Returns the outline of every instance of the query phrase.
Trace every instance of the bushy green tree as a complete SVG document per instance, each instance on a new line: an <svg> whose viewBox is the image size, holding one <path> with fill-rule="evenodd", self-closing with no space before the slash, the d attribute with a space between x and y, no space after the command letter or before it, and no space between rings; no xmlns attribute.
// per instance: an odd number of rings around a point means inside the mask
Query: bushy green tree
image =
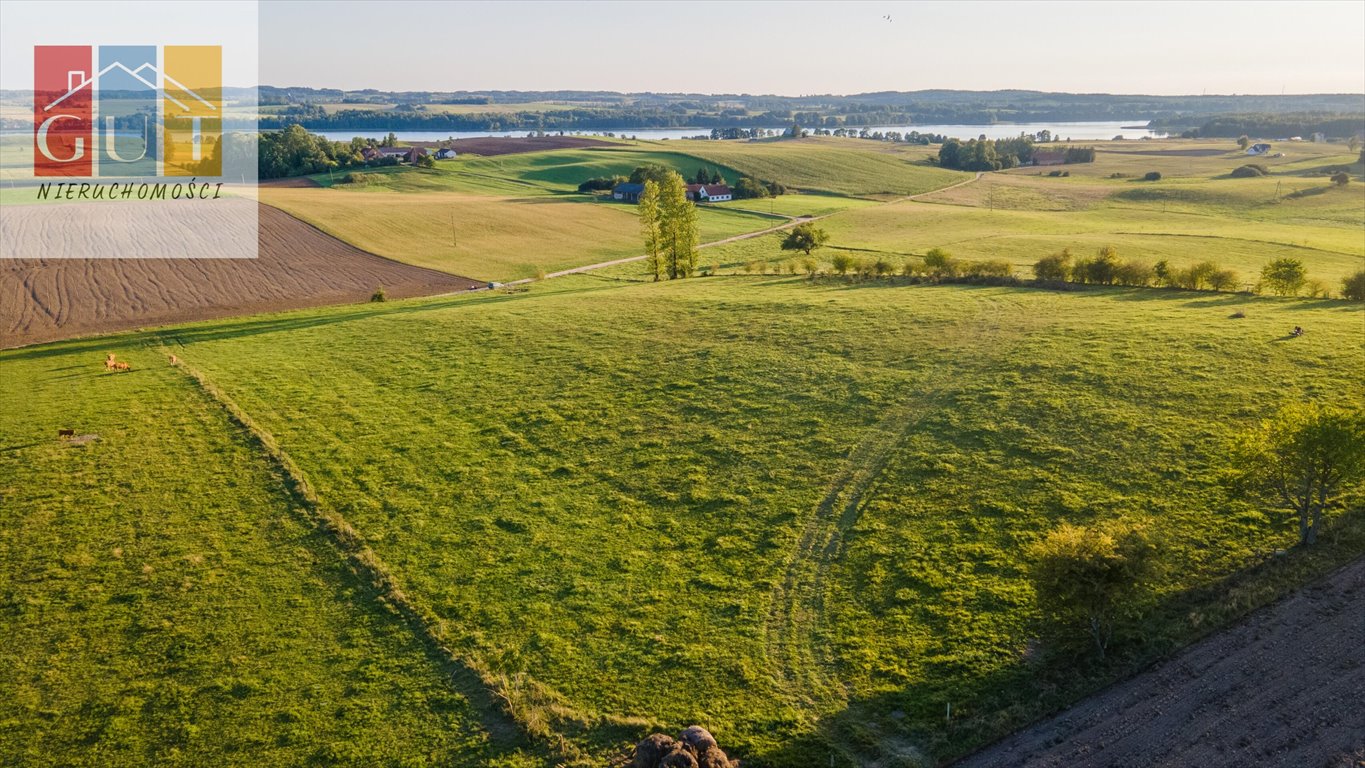
<svg viewBox="0 0 1365 768"><path fill-rule="evenodd" d="M1100 657L1104 658L1112 640L1116 625L1132 614L1144 581L1154 569L1156 547L1141 527L1118 525L1103 527L1082 527L1064 524L1032 547L1032 579L1040 611L1052 630L1063 637L1087 636Z"/></svg>
<svg viewBox="0 0 1365 768"><path fill-rule="evenodd" d="M1262 281L1266 288L1276 295L1285 296L1292 296L1298 293L1307 280L1306 268L1301 260L1286 257L1272 261L1264 266L1261 273Z"/></svg>
<svg viewBox="0 0 1365 768"><path fill-rule="evenodd" d="M760 181L751 177L746 176L739 179L732 191L733 196L737 199L756 199L767 198L772 194L767 185Z"/></svg>
<svg viewBox="0 0 1365 768"><path fill-rule="evenodd" d="M848 254L840 252L833 255L831 262L832 269L839 275L845 275L855 264L853 257Z"/></svg>
<svg viewBox="0 0 1365 768"><path fill-rule="evenodd" d="M1058 253L1043 257L1034 264L1033 269L1035 279L1042 282L1065 282L1071 277L1071 262L1072 256L1068 248Z"/></svg>
<svg viewBox="0 0 1365 768"><path fill-rule="evenodd" d="M945 250L937 247L928 251L923 258L925 268L929 275L936 278L951 277L956 276L958 269L957 261Z"/></svg>
<svg viewBox="0 0 1365 768"><path fill-rule="evenodd" d="M629 176L629 182L642 184L648 180L653 180L662 187L668 179L670 174L676 175L676 172L666 166L656 163L647 163L635 168Z"/></svg>
<svg viewBox="0 0 1365 768"><path fill-rule="evenodd" d="M784 239L781 245L781 250L797 250L809 255L815 250L825 245L829 239L829 234L811 222L805 222L791 229Z"/></svg>
<svg viewBox="0 0 1365 768"><path fill-rule="evenodd" d="M1361 270L1348 277L1342 279L1342 297L1348 300L1360 302L1365 300L1365 270Z"/></svg>
<svg viewBox="0 0 1365 768"><path fill-rule="evenodd" d="M1355 491L1365 477L1365 415L1326 408L1313 403L1290 405L1242 435L1233 448L1234 486L1252 500L1278 507L1290 513L1297 520L1300 544L1311 545L1316 542L1325 511L1338 505L1345 496Z"/></svg>

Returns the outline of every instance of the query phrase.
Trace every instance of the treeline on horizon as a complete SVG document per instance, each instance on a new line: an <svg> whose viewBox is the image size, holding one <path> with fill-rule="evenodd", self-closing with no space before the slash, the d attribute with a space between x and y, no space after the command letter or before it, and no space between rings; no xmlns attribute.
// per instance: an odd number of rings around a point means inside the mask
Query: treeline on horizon
<svg viewBox="0 0 1365 768"><path fill-rule="evenodd" d="M1333 131L1361 113L1361 96L1334 94L1271 96L1138 96L1095 94L1064 94L1021 91L935 91L804 97L587 92L580 91L443 93L260 88L260 105L285 107L282 111L262 116L261 128L270 129L297 123L311 130L371 129L447 131L549 131L683 128L770 127L795 123L811 129L906 124L988 124L1006 122L1131 121L1191 128L1218 114L1312 115L1333 117ZM506 105L549 101L567 103L568 109L547 112L537 111L446 113L426 110L429 104ZM343 108L329 114L321 104L344 104Z"/></svg>
<svg viewBox="0 0 1365 768"><path fill-rule="evenodd" d="M1319 131L1330 138L1344 138L1365 133L1365 113L1347 114L1319 113L1292 113L1284 114L1252 113L1222 115L1211 118L1194 127L1190 127L1187 120L1172 119L1153 121L1153 128L1168 130L1188 138L1209 137L1223 138L1236 137L1244 135L1262 138L1300 136L1306 138Z"/></svg>

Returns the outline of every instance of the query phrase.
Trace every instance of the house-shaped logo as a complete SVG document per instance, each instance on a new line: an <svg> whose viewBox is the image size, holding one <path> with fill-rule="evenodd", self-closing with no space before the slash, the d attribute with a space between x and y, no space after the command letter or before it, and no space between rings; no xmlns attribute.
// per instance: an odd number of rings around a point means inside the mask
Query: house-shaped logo
<svg viewBox="0 0 1365 768"><path fill-rule="evenodd" d="M92 177L219 176L223 173L220 145L223 123L221 46L34 46L34 175L41 177Z"/></svg>

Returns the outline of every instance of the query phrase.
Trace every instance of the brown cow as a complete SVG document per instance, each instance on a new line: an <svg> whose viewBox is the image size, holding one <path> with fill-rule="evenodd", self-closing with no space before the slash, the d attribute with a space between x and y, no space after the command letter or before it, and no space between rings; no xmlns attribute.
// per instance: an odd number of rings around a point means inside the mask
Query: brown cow
<svg viewBox="0 0 1365 768"><path fill-rule="evenodd" d="M75 434L73 429L58 429L58 438L69 438L74 437Z"/></svg>

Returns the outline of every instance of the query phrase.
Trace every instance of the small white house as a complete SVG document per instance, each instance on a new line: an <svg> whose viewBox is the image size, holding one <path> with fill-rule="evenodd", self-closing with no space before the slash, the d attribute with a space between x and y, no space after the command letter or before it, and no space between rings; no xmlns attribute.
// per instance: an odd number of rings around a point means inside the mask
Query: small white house
<svg viewBox="0 0 1365 768"><path fill-rule="evenodd" d="M732 200L732 193L728 185L718 184L687 184L686 189L686 197L697 202L720 202Z"/></svg>
<svg viewBox="0 0 1365 768"><path fill-rule="evenodd" d="M1267 143L1257 143L1250 146L1246 151L1246 155L1264 155L1271 149L1271 145Z"/></svg>
<svg viewBox="0 0 1365 768"><path fill-rule="evenodd" d="M435 154L435 159L454 159L457 155L456 151L448 147L439 149Z"/></svg>

